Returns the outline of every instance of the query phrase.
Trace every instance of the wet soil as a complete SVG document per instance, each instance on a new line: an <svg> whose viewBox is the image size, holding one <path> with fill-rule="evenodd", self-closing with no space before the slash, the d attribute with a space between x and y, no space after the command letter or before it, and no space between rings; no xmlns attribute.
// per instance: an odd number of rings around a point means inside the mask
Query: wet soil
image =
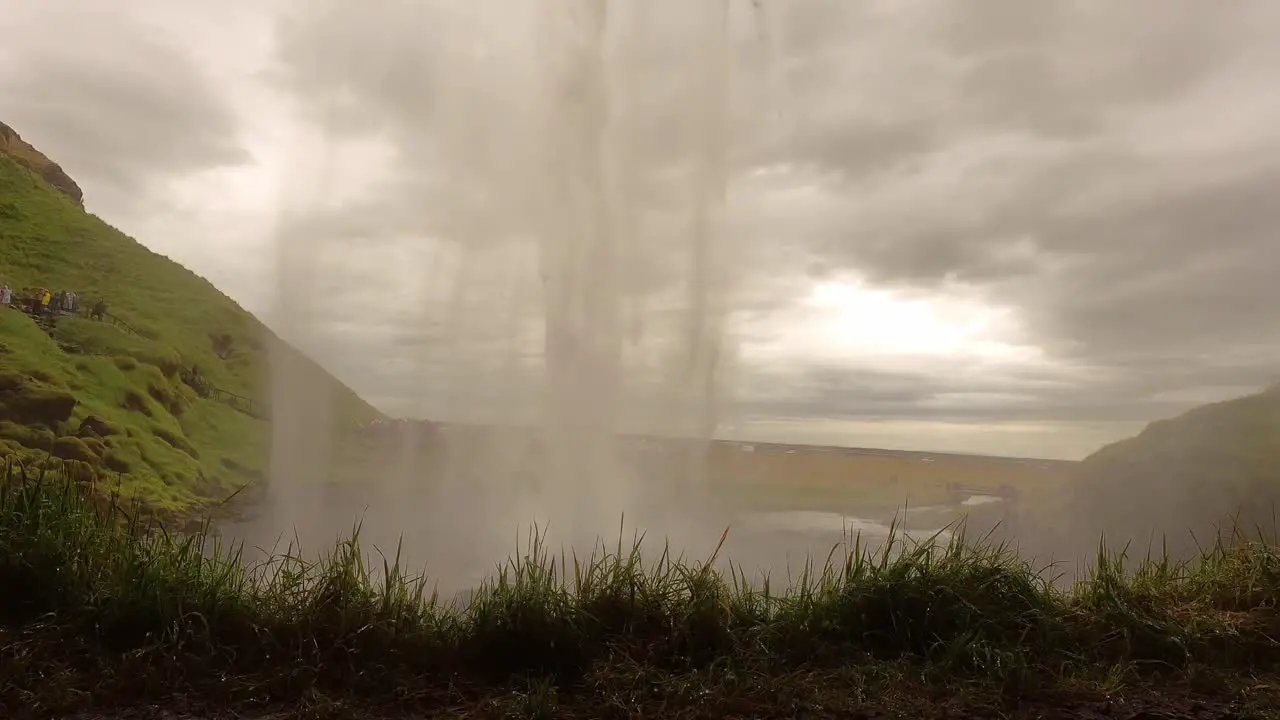
<svg viewBox="0 0 1280 720"><path fill-rule="evenodd" d="M589 718L653 717L689 719L738 718L813 720L887 720L906 717L915 720L1259 720L1280 716L1275 705L1264 703L1256 707L1240 698L1216 698L1147 691L1107 697L1078 697L1042 698L999 706L979 701L955 702L947 701L879 707L872 705L858 709L810 709L758 707L737 709L738 713L726 714L724 708L713 702L703 707L634 708L634 714L619 714L616 708L605 709L588 703L563 704L553 709L534 711L487 702L476 705L443 707L436 711L422 709L404 713L389 713L384 709L345 705L329 705L240 712L187 712L152 706L125 709L103 714L84 713L73 716L73 720L283 720L287 718L363 718L383 720L437 717L464 718L515 717L562 718L584 719Z"/></svg>
<svg viewBox="0 0 1280 720"><path fill-rule="evenodd" d="M1258 716L1243 708L1240 702L1231 700L1152 693L1091 700L1065 698L1056 702L1036 702L1015 710L1008 717L1056 720L1244 720ZM966 717L1000 717L1000 715L986 715L978 712ZM950 717L964 718L963 714Z"/></svg>

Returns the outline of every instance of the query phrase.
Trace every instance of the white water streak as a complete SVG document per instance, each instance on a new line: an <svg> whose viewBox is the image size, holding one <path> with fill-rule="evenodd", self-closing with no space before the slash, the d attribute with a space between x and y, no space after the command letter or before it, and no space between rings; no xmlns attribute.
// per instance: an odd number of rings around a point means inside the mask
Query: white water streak
<svg viewBox="0 0 1280 720"><path fill-rule="evenodd" d="M773 54L751 0L544 0L512 3L497 17L492 3L433 3L424 11L441 41L405 67L425 67L432 105L421 120L421 142L402 156L413 177L425 177L423 202L426 232L411 241L425 249L418 317L425 338L419 353L419 387L408 389L426 417L439 420L468 419L526 429L452 434L440 441L428 477L413 477L412 442L379 471L402 477L361 495L399 531L409 518L426 546L449 545L448 571L473 575L510 551L517 524L550 525L553 541L579 545L616 534L620 515L679 541L686 527L714 542L721 528L699 514L705 449L719 422L723 369L735 353L725 330L735 273L725 232L735 135L761 93L742 93L761 68L741 68L744 37L749 65ZM276 426L272 484L282 497L291 497L316 448L305 439L324 436L317 424L342 420L316 408L315 388L297 387L284 367L277 368L275 404L294 426ZM299 272L298 257L316 249L315 238L280 237L284 320L302 333L316 331L306 309L316 268ZM642 457L619 450L618 433L638 431L684 439L673 452Z"/></svg>

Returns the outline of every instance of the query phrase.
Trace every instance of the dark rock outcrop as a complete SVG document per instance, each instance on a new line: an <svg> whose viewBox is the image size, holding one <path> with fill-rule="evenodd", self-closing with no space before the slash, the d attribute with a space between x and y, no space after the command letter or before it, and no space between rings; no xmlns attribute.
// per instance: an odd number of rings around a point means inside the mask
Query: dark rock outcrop
<svg viewBox="0 0 1280 720"><path fill-rule="evenodd" d="M115 435L121 434L121 429L112 423L92 415L87 415L81 422L76 434L80 438L106 438Z"/></svg>
<svg viewBox="0 0 1280 720"><path fill-rule="evenodd" d="M0 121L0 153L4 154L38 175L51 186L74 201L78 205L83 207L83 194L81 188L61 167L23 140L17 132L4 123Z"/></svg>

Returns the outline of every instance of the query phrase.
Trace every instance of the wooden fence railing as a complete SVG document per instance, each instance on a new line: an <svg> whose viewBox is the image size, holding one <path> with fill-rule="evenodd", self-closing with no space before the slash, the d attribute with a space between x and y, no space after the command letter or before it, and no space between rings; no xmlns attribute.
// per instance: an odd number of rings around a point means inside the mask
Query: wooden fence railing
<svg viewBox="0 0 1280 720"><path fill-rule="evenodd" d="M210 385L208 397L222 402L244 413L259 419L266 419L266 414L261 404L254 400Z"/></svg>
<svg viewBox="0 0 1280 720"><path fill-rule="evenodd" d="M259 419L267 419L266 409L258 402L250 398L216 387L192 370L188 369L179 370L179 377L186 384L191 387L202 397L222 402L244 413Z"/></svg>
<svg viewBox="0 0 1280 720"><path fill-rule="evenodd" d="M133 336L144 337L142 333L127 323L117 316L103 312L101 320ZM83 310L78 314L84 317L92 319L90 310Z"/></svg>

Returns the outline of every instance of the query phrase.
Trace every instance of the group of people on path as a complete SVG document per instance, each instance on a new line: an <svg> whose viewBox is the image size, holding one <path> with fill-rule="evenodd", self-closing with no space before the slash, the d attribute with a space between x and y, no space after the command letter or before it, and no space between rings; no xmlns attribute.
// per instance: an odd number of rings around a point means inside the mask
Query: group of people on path
<svg viewBox="0 0 1280 720"><path fill-rule="evenodd" d="M353 423L350 427L350 432L359 435L373 435L392 432L412 428L425 431L432 431L436 426L429 421L398 418L375 418L369 421Z"/></svg>
<svg viewBox="0 0 1280 720"><path fill-rule="evenodd" d="M9 286L5 284L0 287L0 306L23 310L34 315L47 315L76 314L80 309L80 298L77 292L63 290L51 291L46 288L40 288L21 298L17 298ZM91 308L89 314L91 318L100 320L104 317L106 309L105 301L99 300Z"/></svg>

